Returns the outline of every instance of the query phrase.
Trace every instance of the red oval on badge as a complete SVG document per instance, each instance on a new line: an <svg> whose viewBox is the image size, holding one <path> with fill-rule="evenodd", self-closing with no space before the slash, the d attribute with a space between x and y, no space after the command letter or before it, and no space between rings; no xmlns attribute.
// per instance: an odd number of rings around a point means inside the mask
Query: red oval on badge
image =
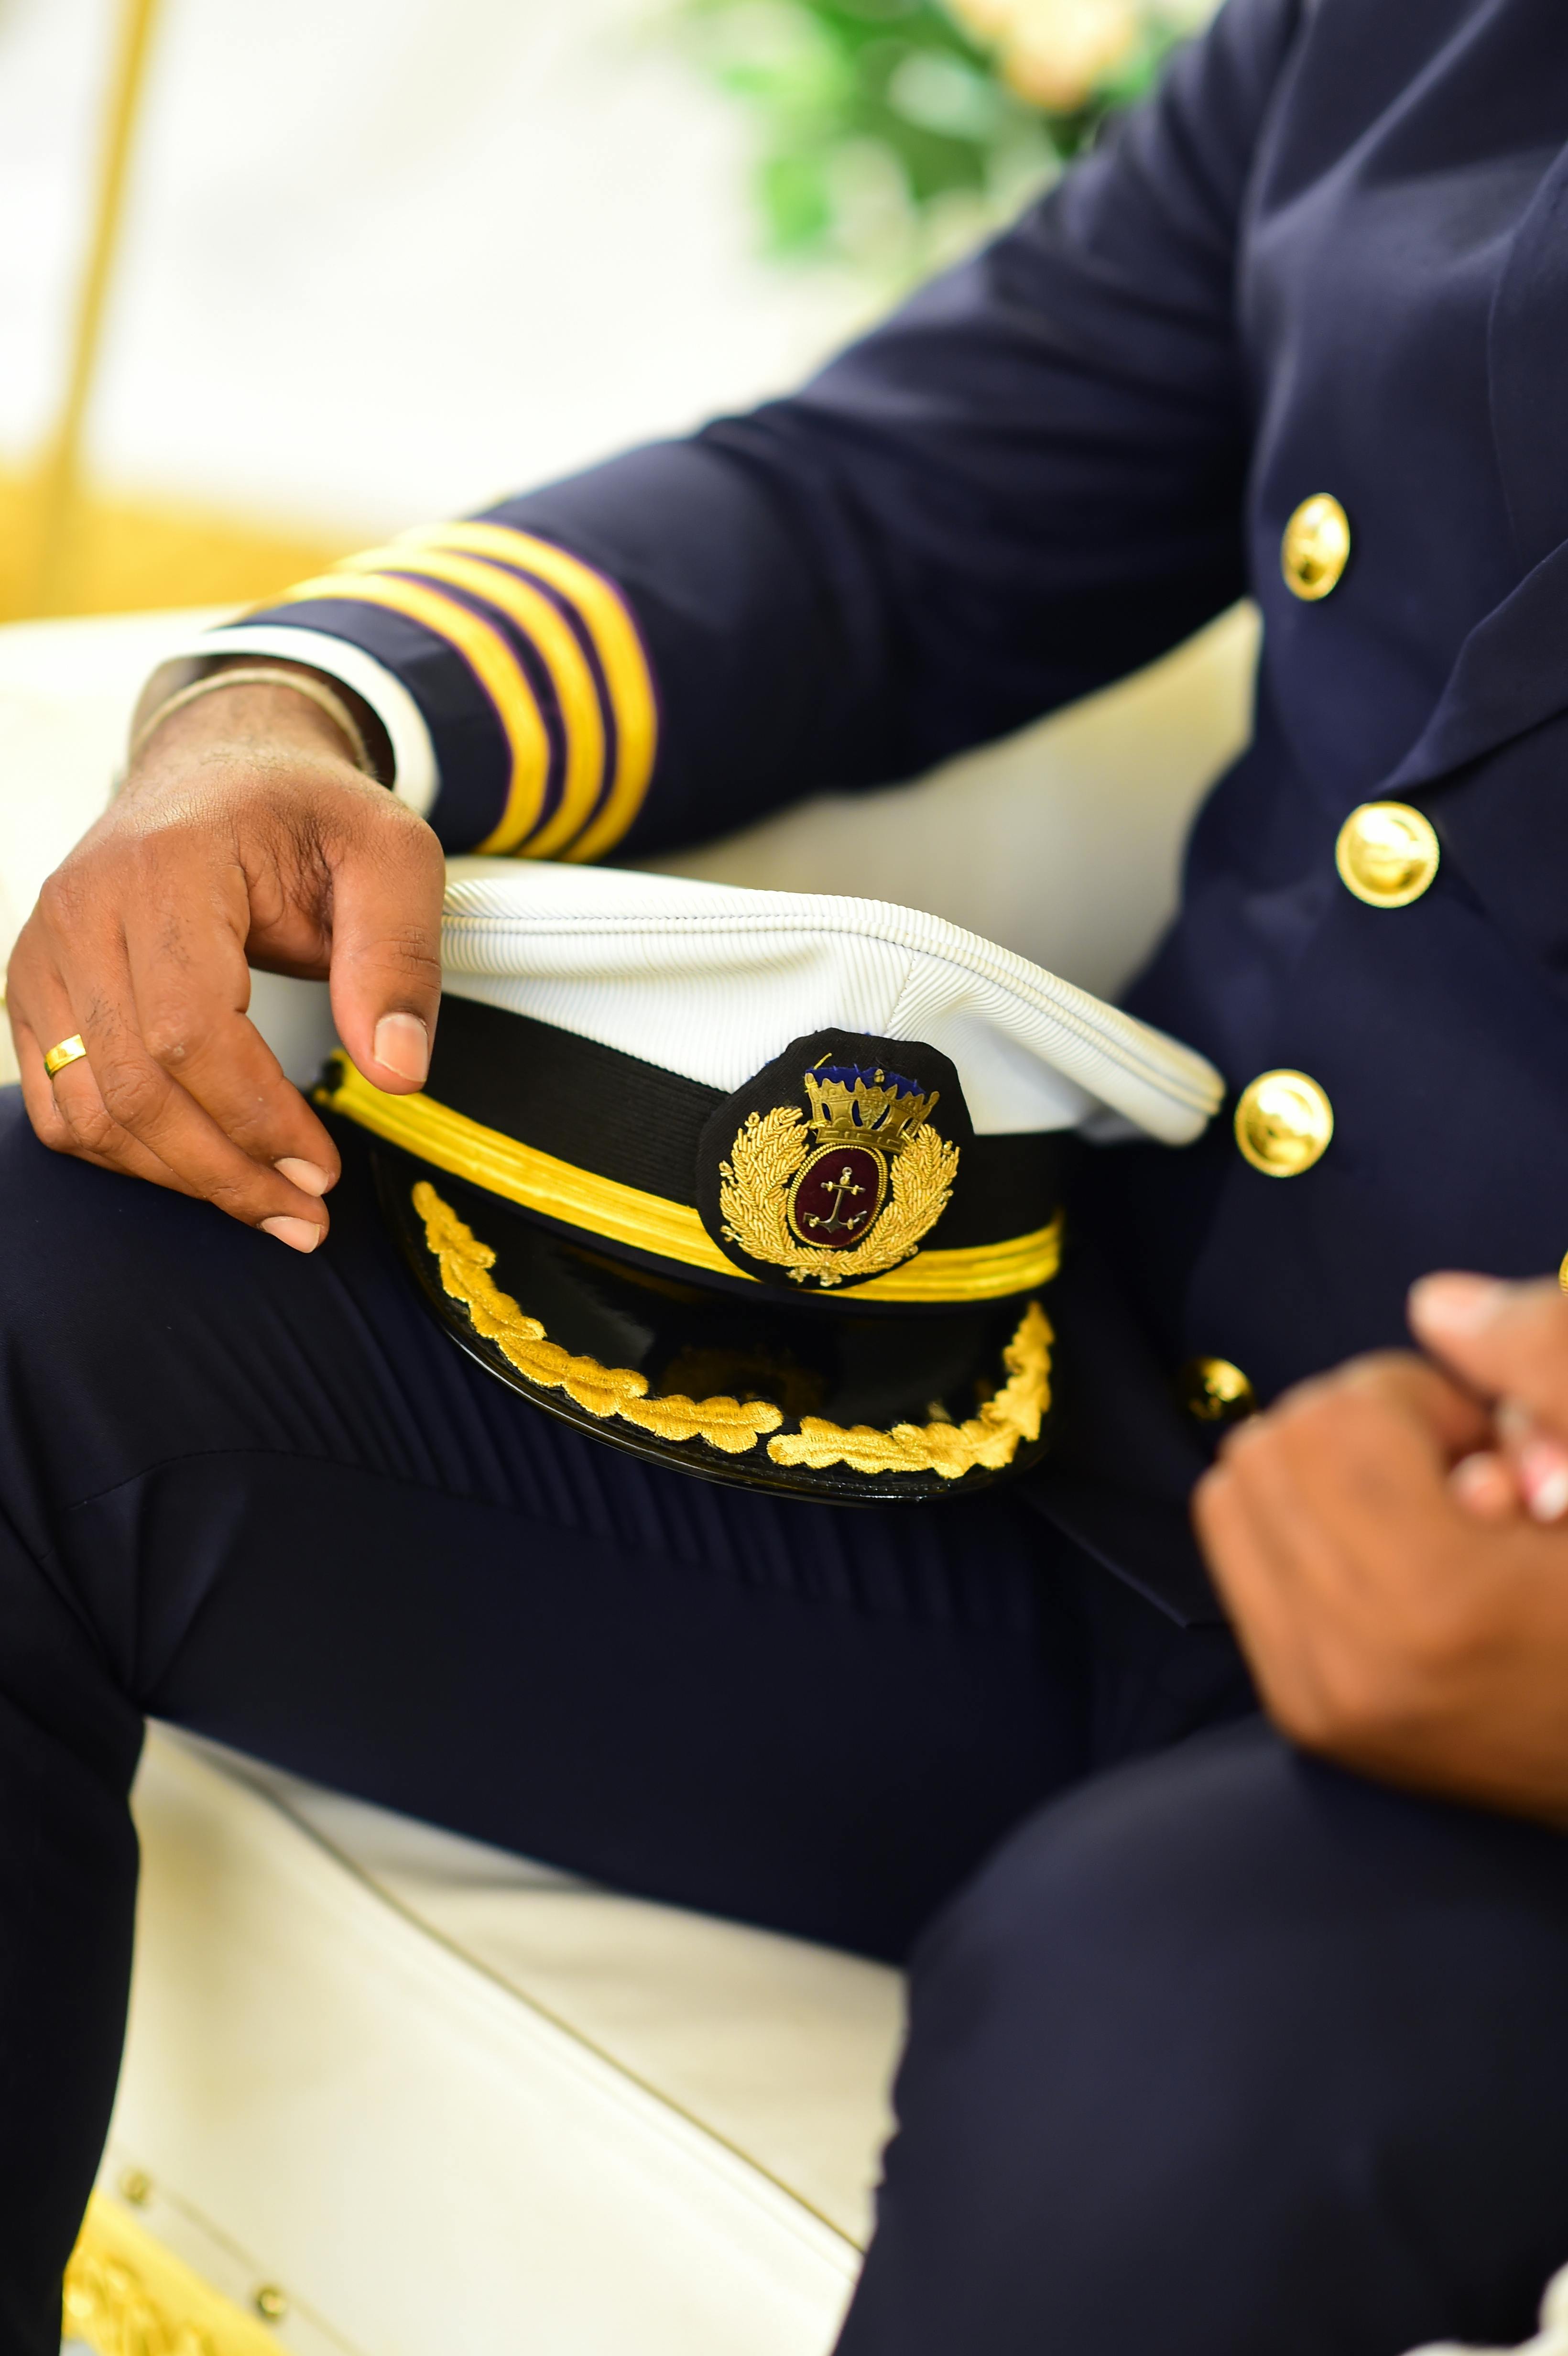
<svg viewBox="0 0 1568 2356"><path fill-rule="evenodd" d="M886 1190L886 1168L882 1157L869 1149L854 1145L824 1147L807 1162L791 1190L788 1205L789 1224L801 1241L831 1248L847 1248L859 1243L868 1232L882 1206Z"/></svg>

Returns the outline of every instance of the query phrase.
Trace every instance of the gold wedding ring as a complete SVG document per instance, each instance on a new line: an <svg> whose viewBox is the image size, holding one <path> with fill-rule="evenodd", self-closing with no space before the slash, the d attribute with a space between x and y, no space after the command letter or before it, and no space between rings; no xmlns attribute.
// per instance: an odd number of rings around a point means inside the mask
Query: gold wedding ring
<svg viewBox="0 0 1568 2356"><path fill-rule="evenodd" d="M73 1034L59 1042L46 1052L44 1058L45 1070L51 1081L67 1066L86 1056L87 1051L80 1034Z"/></svg>

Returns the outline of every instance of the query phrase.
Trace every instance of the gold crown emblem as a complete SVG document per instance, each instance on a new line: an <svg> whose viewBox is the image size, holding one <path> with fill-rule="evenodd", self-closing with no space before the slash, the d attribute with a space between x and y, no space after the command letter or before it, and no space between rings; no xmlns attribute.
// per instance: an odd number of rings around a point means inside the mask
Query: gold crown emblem
<svg viewBox="0 0 1568 2356"><path fill-rule="evenodd" d="M807 1123L820 1148L862 1145L887 1155L896 1154L912 1139L939 1101L940 1090L923 1095L887 1081L886 1074L880 1069L869 1076L858 1071L851 1085L836 1078L818 1079L815 1072L804 1075L804 1084L812 1106Z"/></svg>

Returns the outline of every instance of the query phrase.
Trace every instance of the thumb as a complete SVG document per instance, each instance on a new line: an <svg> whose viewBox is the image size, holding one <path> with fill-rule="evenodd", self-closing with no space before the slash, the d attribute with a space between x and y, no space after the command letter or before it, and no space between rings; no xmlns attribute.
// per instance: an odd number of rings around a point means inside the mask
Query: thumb
<svg viewBox="0 0 1568 2356"><path fill-rule="evenodd" d="M1430 1351L1483 1397L1514 1401L1553 1432L1568 1439L1568 1297L1552 1279L1514 1283L1475 1275L1444 1272L1423 1278L1411 1290L1407 1312L1413 1333Z"/></svg>
<svg viewBox="0 0 1568 2356"><path fill-rule="evenodd" d="M421 1087L427 1075L441 992L440 933L445 863L432 831L411 814L409 826L376 826L370 837L344 844L334 864L330 998L336 1032L355 1066L373 1085L389 1093L408 1093Z"/></svg>

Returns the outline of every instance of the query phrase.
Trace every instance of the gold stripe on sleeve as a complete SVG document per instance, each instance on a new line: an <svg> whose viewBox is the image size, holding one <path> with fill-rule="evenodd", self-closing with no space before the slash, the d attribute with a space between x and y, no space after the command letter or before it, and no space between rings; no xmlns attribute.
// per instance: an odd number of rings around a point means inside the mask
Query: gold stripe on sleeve
<svg viewBox="0 0 1568 2356"><path fill-rule="evenodd" d="M295 584L272 602L276 605L330 599L376 605L420 623L453 646L470 666L494 706L510 751L511 767L506 809L497 828L475 848L483 851L496 848L496 834L510 823L513 811L520 807L535 823L544 806L550 758L549 737L533 691L514 653L492 626L462 605L412 580L383 574L355 575L340 572Z"/></svg>
<svg viewBox="0 0 1568 2356"><path fill-rule="evenodd" d="M520 851L530 858L555 857L592 818L605 777L606 740L598 689L579 641L557 606L528 582L500 567L432 549L412 555L405 547L377 549L350 558L338 570L404 573L456 586L491 603L523 632L539 654L555 689L565 736L565 762L560 802L553 814L529 830L526 797L515 795L504 819L481 848L496 852Z"/></svg>
<svg viewBox="0 0 1568 2356"><path fill-rule="evenodd" d="M653 771L657 744L657 711L653 681L638 631L623 598L608 578L555 544L507 526L473 522L421 528L401 537L400 546L465 552L528 572L571 600L580 616L599 658L616 725L617 747L614 773L602 807L581 837L562 855L576 862L601 857L624 835L643 805Z"/></svg>
<svg viewBox="0 0 1568 2356"><path fill-rule="evenodd" d="M344 1056L337 1057L333 1082L316 1092L318 1101L429 1163L528 1209L601 1238L732 1280L757 1281L731 1262L710 1239L695 1208L589 1172L488 1128L423 1094L399 1097L376 1090ZM1060 1214L1042 1228L998 1243L948 1250L922 1248L908 1262L845 1293L813 1298L923 1303L956 1303L1004 1297L1051 1280L1059 1267L1062 1230Z"/></svg>

